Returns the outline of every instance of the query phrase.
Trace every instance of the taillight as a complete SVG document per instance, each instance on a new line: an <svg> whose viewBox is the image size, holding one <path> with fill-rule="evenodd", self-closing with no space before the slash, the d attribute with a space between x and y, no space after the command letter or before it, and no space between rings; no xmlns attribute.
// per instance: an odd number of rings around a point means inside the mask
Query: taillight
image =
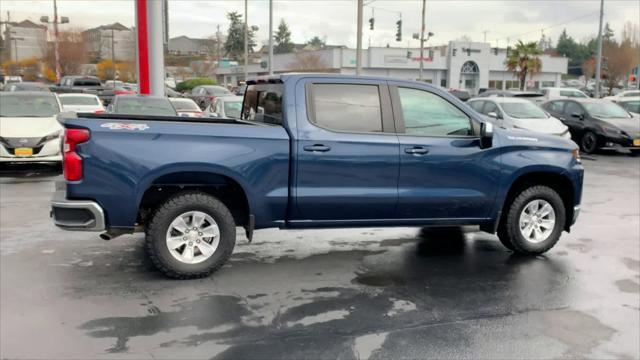
<svg viewBox="0 0 640 360"><path fill-rule="evenodd" d="M89 130L85 129L66 129L65 131L63 152L64 150L63 163L63 170L64 176L67 181L78 181L82 179L83 169L82 159L76 151L76 146L89 140L90 136Z"/></svg>
<svg viewBox="0 0 640 360"><path fill-rule="evenodd" d="M97 109L99 110L96 110L95 109L94 114L101 114L105 113L105 110L101 109Z"/></svg>
<svg viewBox="0 0 640 360"><path fill-rule="evenodd" d="M135 92L127 90L114 90L114 95L130 94L134 94Z"/></svg>

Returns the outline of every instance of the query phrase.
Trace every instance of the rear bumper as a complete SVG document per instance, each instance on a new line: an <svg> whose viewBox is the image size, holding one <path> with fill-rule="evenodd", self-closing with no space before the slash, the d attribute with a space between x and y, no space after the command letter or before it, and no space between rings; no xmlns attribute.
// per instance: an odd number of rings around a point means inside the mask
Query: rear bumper
<svg viewBox="0 0 640 360"><path fill-rule="evenodd" d="M66 199L66 192L56 186L56 191L51 201L51 216L55 225L64 230L77 231L105 231L105 215L100 205L93 201L85 200L70 200Z"/></svg>

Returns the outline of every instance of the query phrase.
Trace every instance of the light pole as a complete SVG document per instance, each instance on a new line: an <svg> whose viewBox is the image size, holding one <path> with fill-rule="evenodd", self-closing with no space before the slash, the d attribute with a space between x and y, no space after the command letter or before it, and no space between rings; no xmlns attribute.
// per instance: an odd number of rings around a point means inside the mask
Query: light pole
<svg viewBox="0 0 640 360"><path fill-rule="evenodd" d="M245 84L246 84L248 76L248 68L247 70L248 62L248 0L245 0L244 15L244 70L244 78Z"/></svg>
<svg viewBox="0 0 640 360"><path fill-rule="evenodd" d="M268 64L268 71L269 75L273 75L273 0L269 0L269 41Z"/></svg>
<svg viewBox="0 0 640 360"><path fill-rule="evenodd" d="M358 0L357 3L358 8L357 9L357 29L356 64L356 75L360 75L362 72L362 33L363 11L363 0Z"/></svg>
<svg viewBox="0 0 640 360"><path fill-rule="evenodd" d="M422 81L423 79L423 68L424 46L424 42L425 22L426 0L422 0L422 21L421 25L420 44L420 54L419 75L419 80Z"/></svg>
<svg viewBox="0 0 640 360"><path fill-rule="evenodd" d="M595 82L595 89L594 93L596 98L600 98L600 80L601 76L602 54L602 32L603 14L604 0L601 0L600 13L599 25L598 38L597 57L596 61Z"/></svg>
<svg viewBox="0 0 640 360"><path fill-rule="evenodd" d="M58 36L59 38L58 24L62 24L69 23L69 18L63 16L58 22L57 5L57 0L53 0L54 12L54 17L52 22L49 22L48 16L42 16L40 19L41 22L46 23L52 23L54 30L54 45L55 67L56 83L60 83L61 73L60 61L59 52L59 47Z"/></svg>

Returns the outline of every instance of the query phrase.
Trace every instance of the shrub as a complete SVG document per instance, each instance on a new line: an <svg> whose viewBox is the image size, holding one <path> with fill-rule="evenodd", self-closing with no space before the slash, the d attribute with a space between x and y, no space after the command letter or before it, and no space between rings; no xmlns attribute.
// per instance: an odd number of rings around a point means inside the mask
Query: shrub
<svg viewBox="0 0 640 360"><path fill-rule="evenodd" d="M215 85L218 83L214 80L209 78L194 78L178 83L176 86L176 90L180 92L189 91L195 87L197 86L204 85Z"/></svg>

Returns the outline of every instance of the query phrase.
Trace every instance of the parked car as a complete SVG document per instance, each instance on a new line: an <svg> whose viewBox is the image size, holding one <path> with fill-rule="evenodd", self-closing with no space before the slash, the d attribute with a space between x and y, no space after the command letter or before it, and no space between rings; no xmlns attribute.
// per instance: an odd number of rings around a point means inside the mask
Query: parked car
<svg viewBox="0 0 640 360"><path fill-rule="evenodd" d="M571 135L567 126L557 119L551 116L543 110L528 100L522 98L510 97L491 97L487 98L477 98L469 100L468 104L475 110L493 119L496 124L501 127L511 129L522 129L542 133L561 136L567 139L571 139Z"/></svg>
<svg viewBox="0 0 640 360"><path fill-rule="evenodd" d="M8 92L27 91L34 92L32 91L41 92L50 92L50 89L48 85L43 83L37 82L14 82L16 83L11 83L6 86L4 90Z"/></svg>
<svg viewBox="0 0 640 360"><path fill-rule="evenodd" d="M203 117L204 113L199 107L192 99L184 98L169 98L171 103L176 110L179 116L196 117Z"/></svg>
<svg viewBox="0 0 640 360"><path fill-rule="evenodd" d="M100 113L105 112L105 109L100 99L96 95L88 94L75 94L70 93L66 94L62 94L58 95L63 111L85 112Z"/></svg>
<svg viewBox="0 0 640 360"><path fill-rule="evenodd" d="M201 85L193 88L190 94L185 95L192 99L199 105L202 110L205 110L211 103L216 98L222 96L231 96L234 94L227 89L221 86L213 85Z"/></svg>
<svg viewBox="0 0 640 360"><path fill-rule="evenodd" d="M522 98L526 98L534 102L544 100L543 94L539 92L531 91L523 91L517 90L519 91L499 90L488 90L476 96L477 97L509 97Z"/></svg>
<svg viewBox="0 0 640 360"><path fill-rule="evenodd" d="M177 91L165 86L165 94L167 97L174 98L182 98L183 96L182 94Z"/></svg>
<svg viewBox="0 0 640 360"><path fill-rule="evenodd" d="M211 117L234 118L240 118L241 112L242 107L243 97L239 96L227 96L218 98L206 109L205 116Z"/></svg>
<svg viewBox="0 0 640 360"><path fill-rule="evenodd" d="M592 153L599 149L609 149L639 151L640 147L640 121L620 106L608 100L596 99L568 99L566 100L556 100L544 103L543 108L568 126L575 142L579 144L583 152Z"/></svg>
<svg viewBox="0 0 640 360"><path fill-rule="evenodd" d="M640 90L626 90L620 92L613 96L608 96L604 97L604 99L616 102L628 97L640 97Z"/></svg>
<svg viewBox="0 0 640 360"><path fill-rule="evenodd" d="M541 91L545 100L550 100L572 98L590 98L585 93L577 89L572 88L552 87L548 87L546 88L542 88Z"/></svg>
<svg viewBox="0 0 640 360"><path fill-rule="evenodd" d="M159 96L137 95L117 95L108 109L108 113L123 115L148 116L178 116L178 113L168 98Z"/></svg>
<svg viewBox="0 0 640 360"><path fill-rule="evenodd" d="M2 90L6 89L7 85L13 83L17 83L22 82L22 76L16 76L0 74L0 90Z"/></svg>
<svg viewBox="0 0 640 360"><path fill-rule="evenodd" d="M130 91L120 88L107 87L102 85L99 78L92 76L82 76L73 75L62 77L60 84L52 88L53 91L57 93L85 93L97 95L101 100L104 105L108 105L112 100L115 95L130 93Z"/></svg>
<svg viewBox="0 0 640 360"><path fill-rule="evenodd" d="M471 98L471 94L467 90L455 89L449 89L448 92L460 100L464 102L465 102Z"/></svg>
<svg viewBox="0 0 640 360"><path fill-rule="evenodd" d="M583 172L576 144L566 139L526 131L498 129L455 97L428 84L393 79L332 74L291 74L249 81L242 108L242 119L219 118L205 122L187 117L182 121L145 115L132 119L95 115L63 117L67 141L65 157L79 160L64 169L65 183L58 186L52 204L53 222L62 229L102 231L105 239L138 230L146 233L146 249L154 265L167 276L184 279L205 276L220 268L231 256L236 240L236 226L244 227L250 241L255 229L369 226L428 226L479 225L483 231L496 232L506 247L523 254L541 254L555 245L563 230L569 230L578 215L581 201Z"/></svg>
<svg viewBox="0 0 640 360"><path fill-rule="evenodd" d="M35 162L50 163L58 163L62 160L61 153L60 137L63 129L56 117L61 111L61 106L55 94L44 92L0 92L0 163L31 163Z"/></svg>
<svg viewBox="0 0 640 360"><path fill-rule="evenodd" d="M616 101L616 103L631 113L636 115L640 115L640 96L636 96L638 97L624 97Z"/></svg>
<svg viewBox="0 0 640 360"><path fill-rule="evenodd" d="M243 84L239 86L235 92L235 95L240 96L244 96L247 86L246 84Z"/></svg>

